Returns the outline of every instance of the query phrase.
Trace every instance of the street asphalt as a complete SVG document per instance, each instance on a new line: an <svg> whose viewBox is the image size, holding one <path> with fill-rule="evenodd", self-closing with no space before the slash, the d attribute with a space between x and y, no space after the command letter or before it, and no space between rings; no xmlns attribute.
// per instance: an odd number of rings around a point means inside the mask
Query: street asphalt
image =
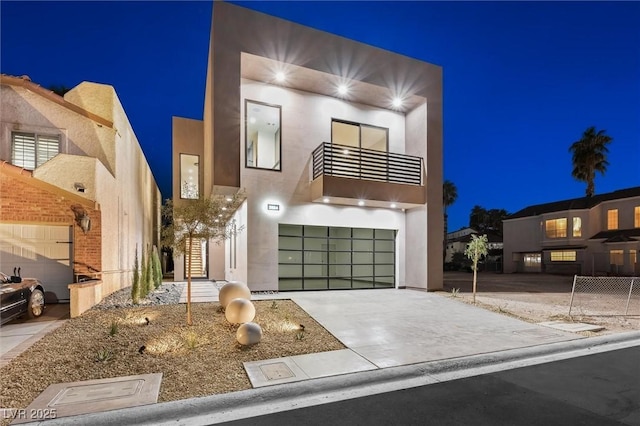
<svg viewBox="0 0 640 426"><path fill-rule="evenodd" d="M596 426L619 425L640 426L640 346L629 348L451 381L281 412L224 423L229 426L340 425L472 425L478 426L521 425L591 425Z"/></svg>

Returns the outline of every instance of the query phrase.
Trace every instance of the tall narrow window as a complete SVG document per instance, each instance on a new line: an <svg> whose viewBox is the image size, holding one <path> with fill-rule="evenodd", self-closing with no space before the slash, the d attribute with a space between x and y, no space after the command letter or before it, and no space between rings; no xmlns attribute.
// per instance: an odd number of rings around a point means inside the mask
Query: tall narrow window
<svg viewBox="0 0 640 426"><path fill-rule="evenodd" d="M563 238L567 237L567 218L561 218L557 219L545 220L545 230L547 238Z"/></svg>
<svg viewBox="0 0 640 426"><path fill-rule="evenodd" d="M634 227L636 228L640 228L640 206L636 206L634 209Z"/></svg>
<svg viewBox="0 0 640 426"><path fill-rule="evenodd" d="M254 101L245 100L245 143L246 147L245 156L245 166L248 168L256 168L281 171L281 107L276 105L270 105Z"/></svg>
<svg viewBox="0 0 640 426"><path fill-rule="evenodd" d="M573 220L573 229L572 236L575 237L581 237L581 218L579 217L574 217Z"/></svg>
<svg viewBox="0 0 640 426"><path fill-rule="evenodd" d="M611 209L607 211L607 229L609 230L613 230L618 229L618 209Z"/></svg>
<svg viewBox="0 0 640 426"><path fill-rule="evenodd" d="M198 199L199 195L199 155L180 154L180 197L183 199Z"/></svg>
<svg viewBox="0 0 640 426"><path fill-rule="evenodd" d="M40 166L59 153L59 146L60 138L56 135L42 135L31 133L22 133L14 132L12 135L12 141L11 162L15 165L30 170Z"/></svg>

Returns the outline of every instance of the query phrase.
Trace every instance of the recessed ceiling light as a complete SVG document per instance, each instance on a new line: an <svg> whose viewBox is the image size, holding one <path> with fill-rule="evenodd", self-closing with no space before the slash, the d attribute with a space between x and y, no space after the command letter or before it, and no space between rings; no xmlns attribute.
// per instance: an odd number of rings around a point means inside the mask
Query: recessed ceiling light
<svg viewBox="0 0 640 426"><path fill-rule="evenodd" d="M327 197L323 198L323 202L325 203L329 203L330 199L329 201L329 198L325 198Z"/></svg>
<svg viewBox="0 0 640 426"><path fill-rule="evenodd" d="M345 85L343 84L338 87L338 93L341 95L346 95L348 92L348 87Z"/></svg>
<svg viewBox="0 0 640 426"><path fill-rule="evenodd" d="M280 71L281 72L277 72L275 76L276 80L276 81L280 82L284 82L285 80L285 76L284 72Z"/></svg>
<svg viewBox="0 0 640 426"><path fill-rule="evenodd" d="M402 100L399 98L397 97L393 99L392 103L393 107L398 108L402 106Z"/></svg>
<svg viewBox="0 0 640 426"><path fill-rule="evenodd" d="M359 202L358 200L358 205L360 206L364 206L365 204L366 203L362 200L360 200Z"/></svg>

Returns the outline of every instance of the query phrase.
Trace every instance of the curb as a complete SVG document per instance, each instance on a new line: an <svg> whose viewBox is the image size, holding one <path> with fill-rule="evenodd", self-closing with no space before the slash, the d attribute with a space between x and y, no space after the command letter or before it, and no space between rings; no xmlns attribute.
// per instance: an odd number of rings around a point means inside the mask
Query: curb
<svg viewBox="0 0 640 426"><path fill-rule="evenodd" d="M30 424L53 426L58 425L84 425L91 424L92 426L133 424L140 425L206 425L250 417L253 410L255 415L328 402L331 394L343 394L363 388L420 379L423 385L436 382L431 376L446 373L479 368L580 350L590 350L616 344L640 345L640 330L622 333L578 339L541 345L462 357L341 375L289 383L208 396L76 416L59 418ZM305 404L303 400L313 400L312 404ZM261 407L269 407L269 410L257 410Z"/></svg>

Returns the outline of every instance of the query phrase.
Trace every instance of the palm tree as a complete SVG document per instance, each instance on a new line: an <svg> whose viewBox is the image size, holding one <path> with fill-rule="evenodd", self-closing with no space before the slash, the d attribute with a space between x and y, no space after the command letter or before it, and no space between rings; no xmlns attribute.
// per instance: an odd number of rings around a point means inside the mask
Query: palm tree
<svg viewBox="0 0 640 426"><path fill-rule="evenodd" d="M445 180L443 183L443 199L444 221L444 239L445 257L446 255L446 249L448 225L448 216L446 211L448 206L452 205L456 200L458 196L456 187L454 183L449 180Z"/></svg>
<svg viewBox="0 0 640 426"><path fill-rule="evenodd" d="M605 157L608 152L607 146L613 139L605 134L605 130L596 131L595 127L593 126L585 130L580 140L576 141L570 146L569 150L573 155L572 161L573 165L572 176L578 180L587 183L586 194L587 198L593 196L595 189L594 183L596 170L604 175L609 164Z"/></svg>

